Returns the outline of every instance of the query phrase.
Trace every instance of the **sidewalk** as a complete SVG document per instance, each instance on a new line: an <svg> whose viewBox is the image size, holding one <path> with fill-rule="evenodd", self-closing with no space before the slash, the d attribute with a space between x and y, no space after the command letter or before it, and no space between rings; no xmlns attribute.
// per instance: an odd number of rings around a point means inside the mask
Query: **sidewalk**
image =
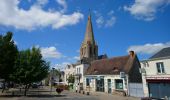
<svg viewBox="0 0 170 100"><path fill-rule="evenodd" d="M123 96L114 94L110 94L103 92L90 92L91 97L92 96L95 96L99 98L101 99L99 100L114 100L112 99L117 100L142 100L140 98L127 96Z"/></svg>

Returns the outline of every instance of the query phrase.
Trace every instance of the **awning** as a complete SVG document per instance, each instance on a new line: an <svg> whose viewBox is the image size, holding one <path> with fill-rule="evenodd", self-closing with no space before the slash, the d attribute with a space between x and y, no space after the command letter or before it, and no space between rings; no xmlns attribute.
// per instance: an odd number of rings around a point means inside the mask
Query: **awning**
<svg viewBox="0 0 170 100"><path fill-rule="evenodd" d="M146 77L146 81L149 82L153 82L164 83L168 83L166 82L170 83L170 77Z"/></svg>

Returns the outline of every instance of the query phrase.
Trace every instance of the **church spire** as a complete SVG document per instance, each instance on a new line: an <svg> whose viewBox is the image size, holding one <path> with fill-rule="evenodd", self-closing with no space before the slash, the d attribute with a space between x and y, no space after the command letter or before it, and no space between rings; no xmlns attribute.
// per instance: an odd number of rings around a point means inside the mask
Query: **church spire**
<svg viewBox="0 0 170 100"><path fill-rule="evenodd" d="M93 30L91 19L91 14L89 14L86 28L85 37L80 49L80 60L85 60L85 59L89 62L93 61L94 60L98 59L98 47L96 43L95 42Z"/></svg>
<svg viewBox="0 0 170 100"><path fill-rule="evenodd" d="M84 43L89 43L90 41L91 44L95 44L95 42L94 37L92 24L91 19L91 14L89 14L86 28L85 36Z"/></svg>

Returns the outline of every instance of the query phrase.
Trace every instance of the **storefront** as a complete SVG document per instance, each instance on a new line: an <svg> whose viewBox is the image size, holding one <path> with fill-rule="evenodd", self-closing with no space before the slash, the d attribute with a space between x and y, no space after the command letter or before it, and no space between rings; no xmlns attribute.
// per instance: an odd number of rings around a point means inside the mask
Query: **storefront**
<svg viewBox="0 0 170 100"><path fill-rule="evenodd" d="M165 98L165 96L169 98L170 98L170 77L147 77L146 82L147 80L148 85L149 97L158 98Z"/></svg>
<svg viewBox="0 0 170 100"><path fill-rule="evenodd" d="M109 93L113 93L114 90L118 90L122 91L126 90L124 80L122 78L121 79L119 75L113 75L109 76L105 75L107 76L86 76L84 80L84 81L86 84L84 86L85 90L90 87L90 91L103 92Z"/></svg>

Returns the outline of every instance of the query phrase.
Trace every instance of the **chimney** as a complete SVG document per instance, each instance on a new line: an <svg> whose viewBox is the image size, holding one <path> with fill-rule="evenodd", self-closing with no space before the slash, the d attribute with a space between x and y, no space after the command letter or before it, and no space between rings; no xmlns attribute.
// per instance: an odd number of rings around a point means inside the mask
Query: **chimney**
<svg viewBox="0 0 170 100"><path fill-rule="evenodd" d="M133 57L135 55L134 51L129 51L129 55Z"/></svg>

